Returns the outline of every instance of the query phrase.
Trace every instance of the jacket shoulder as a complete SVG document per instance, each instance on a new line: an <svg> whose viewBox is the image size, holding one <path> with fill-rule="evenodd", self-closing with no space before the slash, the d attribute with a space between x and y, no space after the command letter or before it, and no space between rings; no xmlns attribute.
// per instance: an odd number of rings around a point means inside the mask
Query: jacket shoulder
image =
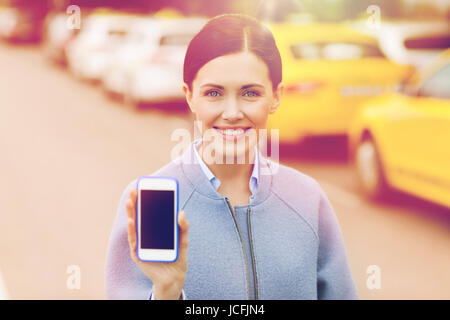
<svg viewBox="0 0 450 320"><path fill-rule="evenodd" d="M280 164L275 164L278 168L272 175L272 187L273 191L280 195L283 199L291 201L299 200L297 201L313 200L321 195L322 191L320 185L315 179L308 175L293 168ZM273 162L272 163L272 167L274 167Z"/></svg>
<svg viewBox="0 0 450 320"><path fill-rule="evenodd" d="M318 182L312 177L293 168L279 164L274 164L279 167L272 175L272 179L271 192L281 201L289 207L299 216L307 222L318 236L318 223L320 207L323 200L324 194Z"/></svg>

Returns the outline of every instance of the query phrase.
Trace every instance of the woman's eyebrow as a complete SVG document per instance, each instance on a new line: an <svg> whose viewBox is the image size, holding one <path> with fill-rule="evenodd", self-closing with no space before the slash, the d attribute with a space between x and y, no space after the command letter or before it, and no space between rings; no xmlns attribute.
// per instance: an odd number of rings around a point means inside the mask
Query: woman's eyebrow
<svg viewBox="0 0 450 320"><path fill-rule="evenodd" d="M252 84L250 84L242 86L241 89L245 89L256 86L257 87L265 88L264 87L264 86L260 84L254 83Z"/></svg>
<svg viewBox="0 0 450 320"><path fill-rule="evenodd" d="M213 87L224 90L223 89L225 88L223 86L216 84L208 83L200 86L201 88L206 87ZM248 84L241 87L241 91L242 89L246 89L252 87L259 87L264 88L264 86L260 84L256 83L251 83L253 84Z"/></svg>
<svg viewBox="0 0 450 320"><path fill-rule="evenodd" d="M208 83L206 84L204 84L200 86L201 88L206 87L214 87L220 89L222 89L223 91L224 87L216 84Z"/></svg>

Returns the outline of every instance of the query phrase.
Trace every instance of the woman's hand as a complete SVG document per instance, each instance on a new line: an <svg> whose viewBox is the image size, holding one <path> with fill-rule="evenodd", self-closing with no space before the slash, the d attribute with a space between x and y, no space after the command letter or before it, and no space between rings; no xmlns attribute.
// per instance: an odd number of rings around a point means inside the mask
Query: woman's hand
<svg viewBox="0 0 450 320"><path fill-rule="evenodd" d="M131 257L144 273L153 283L153 291L154 299L163 300L179 300L186 276L187 265L188 231L188 223L185 217L184 211L180 211L178 217L178 224L180 228L179 237L179 254L177 260L171 263L157 262L143 262L138 259L136 248L137 244L136 235L135 209L137 196L137 191L132 189L126 203L126 208L128 215L128 239Z"/></svg>

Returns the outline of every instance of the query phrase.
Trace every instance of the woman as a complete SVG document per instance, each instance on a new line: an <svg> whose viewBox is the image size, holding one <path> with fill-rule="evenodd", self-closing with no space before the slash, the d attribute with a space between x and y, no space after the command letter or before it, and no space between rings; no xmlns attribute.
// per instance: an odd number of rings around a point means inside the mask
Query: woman
<svg viewBox="0 0 450 320"><path fill-rule="evenodd" d="M293 169L268 161L257 149L260 129L265 129L268 116L278 108L283 90L281 59L273 37L269 30L253 18L236 14L228 14L212 18L191 41L185 56L183 89L190 108L201 125L202 139L195 141L180 158L170 163L152 175L177 177L180 185L180 254L175 263L142 262L137 259L135 225L136 179L129 184L122 195L109 245L106 270L107 297L115 299L355 299L357 295L346 257L342 236L334 213L325 195L315 180Z"/></svg>

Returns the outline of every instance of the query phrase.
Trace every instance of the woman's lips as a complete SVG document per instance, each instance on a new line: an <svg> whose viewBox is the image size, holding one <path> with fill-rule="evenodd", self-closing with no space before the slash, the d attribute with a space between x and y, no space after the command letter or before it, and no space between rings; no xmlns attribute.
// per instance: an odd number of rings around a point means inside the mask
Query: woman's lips
<svg viewBox="0 0 450 320"><path fill-rule="evenodd" d="M231 141L236 141L244 137L246 134L251 128L252 127L232 127L234 128L226 127L213 127L222 137L224 140Z"/></svg>

